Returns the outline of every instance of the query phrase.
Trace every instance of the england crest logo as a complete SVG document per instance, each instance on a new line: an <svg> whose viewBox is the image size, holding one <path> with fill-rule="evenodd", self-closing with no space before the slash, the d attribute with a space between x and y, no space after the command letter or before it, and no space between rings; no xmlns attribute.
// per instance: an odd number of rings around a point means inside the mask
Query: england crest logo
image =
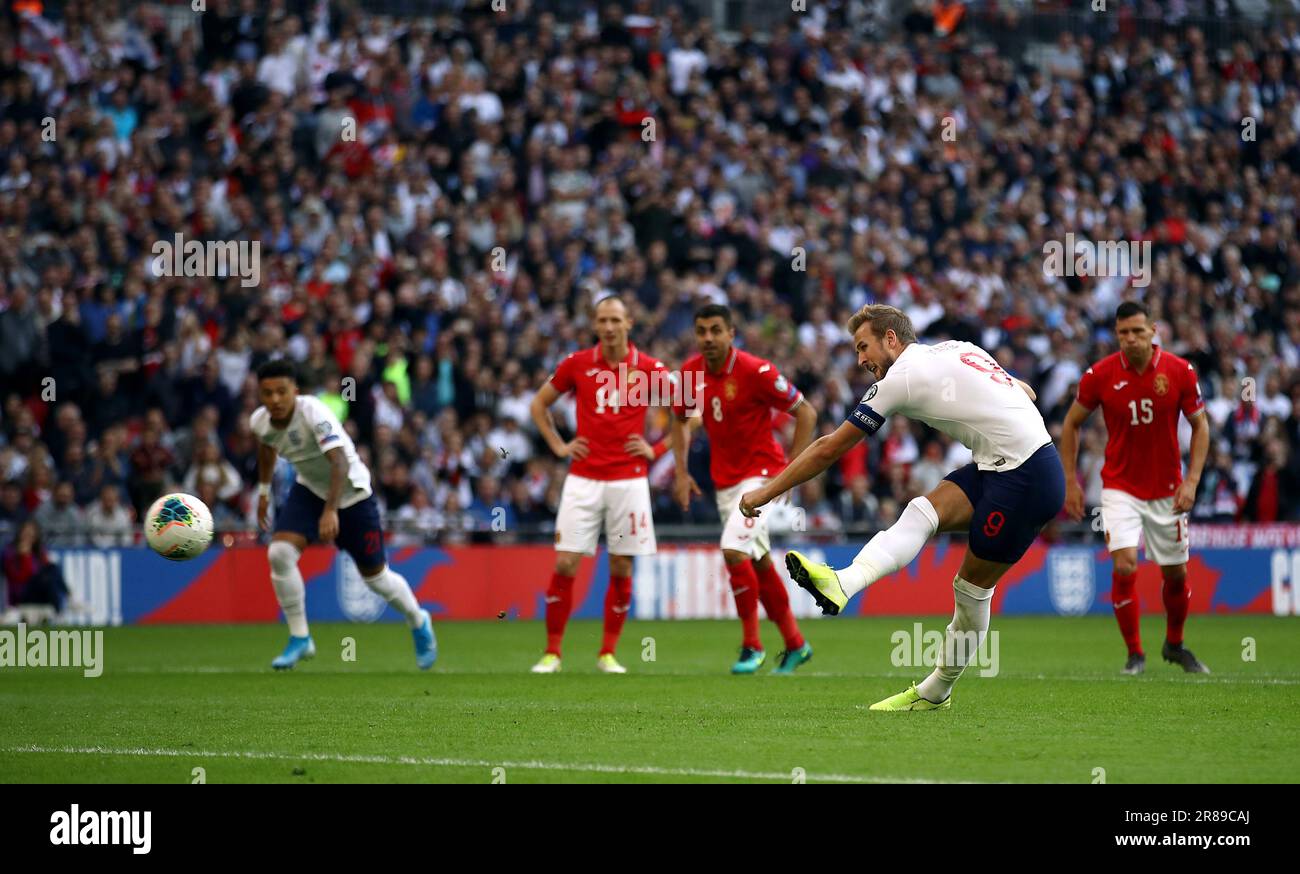
<svg viewBox="0 0 1300 874"><path fill-rule="evenodd" d="M1091 550L1085 549L1057 549L1050 554L1048 570L1049 593L1054 611L1062 615L1082 615L1087 613L1094 602L1096 591L1094 575L1095 565Z"/></svg>

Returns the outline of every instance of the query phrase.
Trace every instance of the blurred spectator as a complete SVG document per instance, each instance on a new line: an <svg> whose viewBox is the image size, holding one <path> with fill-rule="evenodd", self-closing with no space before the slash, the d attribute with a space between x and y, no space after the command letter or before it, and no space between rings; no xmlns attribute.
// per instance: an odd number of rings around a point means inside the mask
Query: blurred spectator
<svg viewBox="0 0 1300 874"><path fill-rule="evenodd" d="M52 499L40 506L33 515L33 519L44 534L45 540L51 547L74 547L83 545L83 538L85 526L84 514L75 502L75 491L72 482L63 481L56 485Z"/></svg>
<svg viewBox="0 0 1300 874"><path fill-rule="evenodd" d="M143 518L150 504L163 493L167 485L167 472L175 460L174 455L161 444L161 434L157 427L148 425L143 432L137 444L129 455L130 471L129 490L134 509L138 517Z"/></svg>
<svg viewBox="0 0 1300 874"><path fill-rule="evenodd" d="M98 548L107 548L132 545L135 541L135 519L129 507L123 502L121 489L115 484L105 484L100 488L98 498L88 506L85 512L84 522L92 545Z"/></svg>
<svg viewBox="0 0 1300 874"><path fill-rule="evenodd" d="M203 499L215 512L216 504L228 505L240 496L243 488L243 482L238 472L231 463L222 457L220 446L214 442L202 442L195 451L194 462L185 475L181 485L183 491L200 497L200 486L211 486L210 494L216 503Z"/></svg>
<svg viewBox="0 0 1300 874"><path fill-rule="evenodd" d="M1258 467L1246 497L1242 513L1244 520L1265 523L1298 520L1297 510L1300 506L1300 478L1293 467L1288 466L1288 452L1285 444L1278 438L1267 443L1262 464Z"/></svg>
<svg viewBox="0 0 1300 874"><path fill-rule="evenodd" d="M19 526L13 541L0 552L0 571L6 587L8 605L12 607L23 605L47 605L57 613L62 611L68 595L67 587L58 565L50 560L45 550L38 524L31 519Z"/></svg>

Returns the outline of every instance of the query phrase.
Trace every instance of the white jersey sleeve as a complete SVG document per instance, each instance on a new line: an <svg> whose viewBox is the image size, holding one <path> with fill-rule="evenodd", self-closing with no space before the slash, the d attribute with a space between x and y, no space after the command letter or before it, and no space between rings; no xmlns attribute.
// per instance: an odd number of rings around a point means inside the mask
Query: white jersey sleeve
<svg viewBox="0 0 1300 874"><path fill-rule="evenodd" d="M260 442L271 447L295 467L296 481L323 500L328 498L333 466L325 454L334 448L342 451L348 466L347 479L339 498L339 508L347 508L371 495L371 475L361 460L350 437L330 408L314 396L298 395L293 417L283 430L276 430L266 409L260 406L250 417L250 428Z"/></svg>
<svg viewBox="0 0 1300 874"><path fill-rule="evenodd" d="M1014 470L1051 439L1038 409L1010 375L986 351L970 342L950 341L931 346L910 343L883 378L867 392L848 420L868 433L876 432L890 413L897 413L922 422L968 446L979 469L998 471Z"/></svg>
<svg viewBox="0 0 1300 874"><path fill-rule="evenodd" d="M884 377L869 387L856 408L850 415L849 422L869 434L875 433L883 424L887 417L907 405L911 396L908 374L908 364L900 358L890 369Z"/></svg>

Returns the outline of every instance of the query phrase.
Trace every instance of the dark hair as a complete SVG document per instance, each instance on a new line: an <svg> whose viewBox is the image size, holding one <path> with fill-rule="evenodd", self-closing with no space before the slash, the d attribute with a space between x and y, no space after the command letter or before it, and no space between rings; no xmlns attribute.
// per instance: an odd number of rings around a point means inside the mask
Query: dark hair
<svg viewBox="0 0 1300 874"><path fill-rule="evenodd" d="M269 360L257 369L257 377L259 381L266 379L279 378L288 378L296 384L299 380L297 367L291 360L284 358Z"/></svg>
<svg viewBox="0 0 1300 874"><path fill-rule="evenodd" d="M1136 301L1123 301L1117 308L1115 317L1117 321L1141 314L1149 320L1150 316L1149 310L1143 303Z"/></svg>
<svg viewBox="0 0 1300 874"><path fill-rule="evenodd" d="M716 317L722 318L724 322L729 328L734 326L730 309L725 305L712 303L701 306L694 313L694 320L708 319Z"/></svg>

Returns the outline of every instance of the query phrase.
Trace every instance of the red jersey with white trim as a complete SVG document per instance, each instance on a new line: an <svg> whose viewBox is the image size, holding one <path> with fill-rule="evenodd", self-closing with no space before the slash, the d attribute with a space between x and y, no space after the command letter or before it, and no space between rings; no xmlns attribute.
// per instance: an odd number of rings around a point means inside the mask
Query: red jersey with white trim
<svg viewBox="0 0 1300 874"><path fill-rule="evenodd" d="M1116 352L1091 366L1080 379L1076 400L1090 411L1101 405L1108 433L1102 477L1103 487L1121 490L1140 500L1155 500L1172 496L1182 481L1181 453L1177 433L1180 412L1189 418L1205 408L1195 370L1189 362L1157 346L1151 361L1141 374L1137 373L1122 352Z"/></svg>
<svg viewBox="0 0 1300 874"><path fill-rule="evenodd" d="M728 488L750 477L776 477L787 465L786 456L774 433L773 409L783 414L792 411L803 399L802 394L769 362L734 347L717 373L708 372L703 356L697 353L685 362L681 370L684 384L697 388L703 424L711 445L710 473L716 489ZM679 403L673 408L680 416L694 411Z"/></svg>
<svg viewBox="0 0 1300 874"><path fill-rule="evenodd" d="M600 345L570 354L557 368L550 381L560 394L571 391L575 393L577 412L577 436L587 438L589 453L584 459L570 458L570 472L594 480L619 480L647 476L649 462L644 457L631 455L624 446L631 435L644 435L646 415L656 395L664 391L660 388L651 390L650 375L655 374L656 386L665 386L675 378L660 361L640 351L630 342L624 361L611 365L601 354Z"/></svg>

